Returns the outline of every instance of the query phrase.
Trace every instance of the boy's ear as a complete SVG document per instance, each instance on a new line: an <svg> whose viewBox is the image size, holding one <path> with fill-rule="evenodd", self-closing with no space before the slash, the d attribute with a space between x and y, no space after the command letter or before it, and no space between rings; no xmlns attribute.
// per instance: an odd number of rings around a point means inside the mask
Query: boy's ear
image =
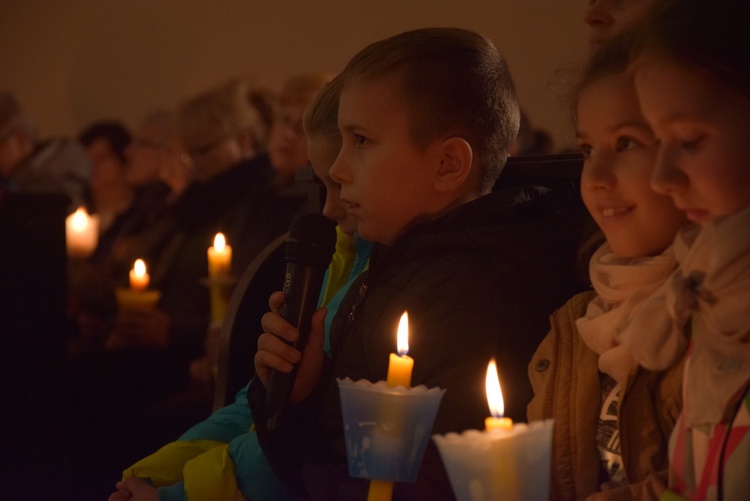
<svg viewBox="0 0 750 501"><path fill-rule="evenodd" d="M440 144L438 163L435 173L434 180L434 186L436 191L445 193L453 191L463 186L470 174L473 161L473 151L469 143L461 137L454 136L446 139Z"/></svg>

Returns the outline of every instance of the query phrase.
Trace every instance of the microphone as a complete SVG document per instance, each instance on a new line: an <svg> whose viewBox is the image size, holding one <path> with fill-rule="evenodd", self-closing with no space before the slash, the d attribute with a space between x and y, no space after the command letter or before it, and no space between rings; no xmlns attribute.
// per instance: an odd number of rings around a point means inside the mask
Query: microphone
<svg viewBox="0 0 750 501"><path fill-rule="evenodd" d="M299 337L295 343L287 343L303 353L309 337L311 325L311 318L316 309L325 272L335 251L336 237L335 222L319 213L307 213L298 218L291 227L286 246L286 267L283 290L286 299L279 312L281 317L298 329ZM284 409L289 400L297 375L299 364L295 364L290 374L271 369L269 376L265 405L265 411L269 417L267 427L270 431L279 428Z"/></svg>

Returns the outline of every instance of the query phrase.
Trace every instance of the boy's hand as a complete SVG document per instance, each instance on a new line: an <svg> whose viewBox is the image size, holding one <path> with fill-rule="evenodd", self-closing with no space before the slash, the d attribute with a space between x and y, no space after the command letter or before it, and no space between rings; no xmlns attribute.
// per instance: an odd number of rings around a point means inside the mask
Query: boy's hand
<svg viewBox="0 0 750 501"><path fill-rule="evenodd" d="M121 481L116 483L117 491L109 496L108 501L158 501L158 496L157 489L144 481L135 477L128 477Z"/></svg>
<svg viewBox="0 0 750 501"><path fill-rule="evenodd" d="M293 365L299 361L300 365L290 400L294 404L307 398L319 380L322 370L324 356L325 316L327 312L326 308L321 308L312 315L310 338L302 354L286 342L295 342L299 336L298 331L278 314L279 310L284 300L284 293L276 292L269 298L269 305L272 311L265 314L262 319L262 325L264 332L258 339L258 350L255 356L255 366L256 372L262 383L267 387L269 374L271 369L286 373L291 372Z"/></svg>

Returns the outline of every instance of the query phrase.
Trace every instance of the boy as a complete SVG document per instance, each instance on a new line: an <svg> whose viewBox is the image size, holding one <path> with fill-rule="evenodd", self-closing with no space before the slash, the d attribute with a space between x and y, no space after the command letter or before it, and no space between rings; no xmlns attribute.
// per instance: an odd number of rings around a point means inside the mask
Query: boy
<svg viewBox="0 0 750 501"><path fill-rule="evenodd" d="M358 278L342 302L331 328L331 358L323 356L321 315L315 316L312 335L303 355L282 341L296 340L297 332L274 312L266 315L255 361L257 375L248 393L262 447L276 473L289 488L311 498L365 497L367 482L347 477L345 450L336 378L385 380L389 354L396 351L396 327L401 313L409 311L409 355L415 360L411 384L447 388L435 421L434 434L482 427L488 412L484 383L488 360L497 357L508 416L522 421L530 394L525 365L547 329L547 316L570 295L560 275L561 265L543 252L554 247L561 258L568 250L553 231L541 232L537 223L550 215L536 202L514 205L515 191L488 195L501 170L519 126L519 109L507 64L487 39L470 31L447 28L430 28L407 32L370 45L353 58L342 73L343 86L339 104L339 125L344 145L329 174L341 187L341 197L356 220L361 237L383 245L373 251L370 269ZM265 385L270 369L288 372L300 360L298 378L279 430L267 431L264 413ZM430 443L416 484L398 484L394 495L424 500L451 497L450 488L435 447ZM278 309L283 297L279 293L271 297L271 306Z"/></svg>

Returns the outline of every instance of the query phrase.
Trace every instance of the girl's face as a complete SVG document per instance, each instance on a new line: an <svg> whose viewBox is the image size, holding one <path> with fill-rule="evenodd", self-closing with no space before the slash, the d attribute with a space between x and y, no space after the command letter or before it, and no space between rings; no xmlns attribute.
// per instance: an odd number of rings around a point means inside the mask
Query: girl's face
<svg viewBox="0 0 750 501"><path fill-rule="evenodd" d="M326 188L326 200L322 211L325 216L336 221L343 232L352 236L357 230L357 220L349 215L346 207L342 202L340 196L341 186L330 178L329 171L331 166L337 158L340 148L340 143L321 136L316 136L307 140L309 158L316 176L323 182Z"/></svg>
<svg viewBox="0 0 750 501"><path fill-rule="evenodd" d="M670 196L676 205L692 221L701 224L719 217L733 214L750 204L750 98L710 78L707 73L652 56L645 56L636 62L635 80L637 93L644 116L653 129L659 142L658 160L652 178L652 185L656 191Z"/></svg>
<svg viewBox="0 0 750 501"><path fill-rule="evenodd" d="M576 108L578 126L577 140L585 159L582 173L581 190L583 201L596 222L604 233L609 244L615 253L623 257L642 257L658 254L670 245L677 231L685 222L685 218L674 206L668 196L658 194L651 189L650 182L656 158L657 144L649 127L639 111L637 98L632 81L626 74L604 76L592 82L580 92Z"/></svg>

